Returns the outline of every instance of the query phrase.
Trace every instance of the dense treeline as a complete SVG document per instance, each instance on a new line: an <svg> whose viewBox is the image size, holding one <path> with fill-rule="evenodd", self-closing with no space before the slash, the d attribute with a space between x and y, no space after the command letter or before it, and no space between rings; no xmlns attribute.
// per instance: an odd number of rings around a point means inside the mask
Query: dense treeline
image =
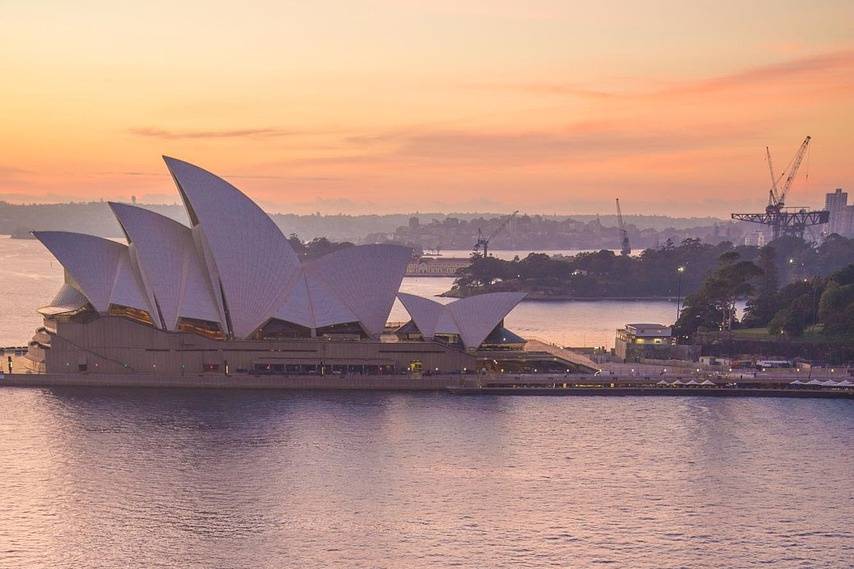
<svg viewBox="0 0 854 569"><path fill-rule="evenodd" d="M354 246L349 242L333 242L324 237L319 237L306 241L302 241L297 235L293 233L289 235L288 240L295 253L302 259L312 259L317 258L344 248Z"/></svg>
<svg viewBox="0 0 854 569"><path fill-rule="evenodd" d="M635 257L627 257L605 250L566 257L532 253L523 259L503 260L493 257L474 256L470 266L460 271L449 294L453 296L465 296L493 291L525 291L535 298L564 297L585 298L632 297L668 297L685 296L697 292L718 266L723 254L743 262L756 263L765 275L766 269L774 282L787 283L809 276L824 276L854 262L854 240L832 235L817 247L799 239L789 238L779 239L767 247L735 246L728 241L713 245L688 238L677 246L670 242L661 247L648 249ZM742 291L739 296L746 297L748 291ZM760 278L755 274L751 282ZM771 286L769 281L762 286Z"/></svg>
<svg viewBox="0 0 854 569"><path fill-rule="evenodd" d="M676 296L680 291L689 292L697 289L708 271L714 268L721 253L732 249L732 244L728 242L717 245L702 244L698 240L688 239L677 247L670 244L658 249L647 249L638 257L621 256L609 250L580 254L573 257L550 256L543 254L531 254L524 258L507 261L491 257L474 257L471 266L461 271L451 293L463 296L489 291L523 290L536 297L574 297L585 298L646 296ZM686 268L681 273L677 270L680 266Z"/></svg>
<svg viewBox="0 0 854 569"><path fill-rule="evenodd" d="M699 331L714 331L738 328L765 328L774 335L798 336L809 330L819 334L840 336L854 334L854 240L832 235L817 246L795 238L781 238L762 248L732 245L728 242L712 245L688 238L677 246L670 243L656 249L648 249L636 257L619 256L607 250L567 257L532 254L523 259L505 260L475 256L470 267L460 271L449 295L460 296L499 291L527 291L532 298L686 297L683 311L676 325L677 333L686 338ZM736 302L745 300L747 305L742 322L736 318Z"/></svg>
<svg viewBox="0 0 854 569"><path fill-rule="evenodd" d="M717 245L704 244L695 239L686 239L678 247L668 242L661 248L644 250L638 257L621 256L609 250L579 254L573 257L551 256L535 253L524 258L508 261L490 257L474 256L470 266L460 271L450 294L464 296L490 291L525 291L535 297L567 297L590 298L644 296L674 296L697 290L708 272L714 268L720 255L735 248L728 241ZM737 247L746 256L756 255L756 247Z"/></svg>
<svg viewBox="0 0 854 569"><path fill-rule="evenodd" d="M764 328L768 334L777 337L798 337L807 332L826 337L844 337L854 335L854 240L831 236L817 249L795 239L780 239L761 249L755 259L744 259L735 251L721 255L718 267L708 275L698 290L686 298L685 307L676 324L676 331L682 338L691 338L696 332ZM736 320L735 301L747 298L745 313L741 321Z"/></svg>

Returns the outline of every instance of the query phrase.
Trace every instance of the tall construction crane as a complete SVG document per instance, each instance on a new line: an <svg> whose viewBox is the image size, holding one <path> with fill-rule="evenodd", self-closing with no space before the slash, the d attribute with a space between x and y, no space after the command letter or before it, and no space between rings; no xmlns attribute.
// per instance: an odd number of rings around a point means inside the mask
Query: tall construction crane
<svg viewBox="0 0 854 569"><path fill-rule="evenodd" d="M628 234L624 224L620 206L619 198L616 198L616 205L619 228L621 239L621 255L626 256L631 255L631 249Z"/></svg>
<svg viewBox="0 0 854 569"><path fill-rule="evenodd" d="M773 177L773 165L771 161L770 149L766 147L768 159L769 167L772 177L772 187L770 191L769 202L768 207L778 211L784 207L787 194L805 156L812 138L808 135L804 140L796 153L788 170L781 173L779 178L775 180ZM778 189L778 183L784 176L786 176L782 189Z"/></svg>
<svg viewBox="0 0 854 569"><path fill-rule="evenodd" d="M779 192L777 185L777 178L775 175L770 149L767 145L766 148L766 153L770 176L772 185L769 191L769 205L772 203Z"/></svg>
<svg viewBox="0 0 854 569"><path fill-rule="evenodd" d="M484 237L483 233L481 228L478 228L477 238L473 248L474 253L479 253L482 249L482 254L485 259L488 255L488 250L489 242L500 232L504 229L507 225L519 212L518 209L511 214L505 217L499 225L488 237Z"/></svg>
<svg viewBox="0 0 854 569"><path fill-rule="evenodd" d="M772 184L769 190L768 205L763 213L732 213L732 219L772 226L774 240L785 235L802 238L806 227L827 223L829 219L829 212L825 210L818 210L810 211L805 208L793 208L785 206L789 191L796 176L809 147L811 137L807 135L787 168L779 176L775 176L770 150L766 146L766 155Z"/></svg>

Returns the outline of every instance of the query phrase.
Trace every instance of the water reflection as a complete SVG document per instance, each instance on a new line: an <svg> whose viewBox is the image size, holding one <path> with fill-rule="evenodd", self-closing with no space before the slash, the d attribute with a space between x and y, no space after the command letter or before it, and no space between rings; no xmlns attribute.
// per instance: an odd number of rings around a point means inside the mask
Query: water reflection
<svg viewBox="0 0 854 569"><path fill-rule="evenodd" d="M0 496L6 508L0 522L0 566L101 567L129 566L234 567L257 566L495 566L511 561L534 566L611 562L621 566L742 566L745 559L768 563L842 566L850 556L852 503L852 407L847 401L614 398L467 398L429 394L314 393L76 389L50 391L0 389Z"/></svg>

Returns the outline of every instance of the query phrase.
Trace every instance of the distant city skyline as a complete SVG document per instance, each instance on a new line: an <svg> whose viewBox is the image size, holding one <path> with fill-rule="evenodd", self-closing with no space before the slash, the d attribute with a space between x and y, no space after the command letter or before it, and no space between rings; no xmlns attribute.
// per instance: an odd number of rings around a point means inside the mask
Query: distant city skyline
<svg viewBox="0 0 854 569"><path fill-rule="evenodd" d="M723 2L705 6L668 1L642 7L626 2L472 1L460 6L447 0L284 3L254 2L236 9L228 4L191 2L122 5L98 0L82 5L4 1L4 31L0 38L6 82L0 105L0 199L17 203L104 200L176 203L171 181L161 166L161 154L184 158L224 175L270 212L352 214L426 211L612 214L614 197L620 197L625 213L727 217L730 211L763 208L769 181L764 146L771 146L777 170L783 170L805 135L814 137L809 159L791 194L791 205L823 206L825 194L839 187L851 191L854 179L854 31L854 4L847 2Z"/></svg>

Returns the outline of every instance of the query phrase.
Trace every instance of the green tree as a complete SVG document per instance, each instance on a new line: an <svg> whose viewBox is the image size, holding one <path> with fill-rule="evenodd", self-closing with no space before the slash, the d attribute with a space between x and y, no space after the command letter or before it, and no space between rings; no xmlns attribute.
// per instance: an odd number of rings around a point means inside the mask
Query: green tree
<svg viewBox="0 0 854 569"><path fill-rule="evenodd" d="M495 282L503 279L509 274L508 267L512 262L504 261L495 257L484 257L481 255L473 255L469 266L460 270L455 285L460 288L487 287L491 285Z"/></svg>
<svg viewBox="0 0 854 569"><path fill-rule="evenodd" d="M702 329L711 330L730 330L734 324L736 311L735 303L738 299L750 295L753 290L753 282L763 274L753 262L740 260L740 254L734 251L727 251L720 256L718 269L707 277L699 291L687 297L684 309L675 325L678 336L690 336Z"/></svg>
<svg viewBox="0 0 854 569"><path fill-rule="evenodd" d="M768 245L760 249L757 264L762 273L757 289L757 294L748 299L743 323L747 327L753 327L766 326L779 310L778 291L778 276L776 264L776 252L772 246Z"/></svg>
<svg viewBox="0 0 854 569"><path fill-rule="evenodd" d="M854 280L854 265L850 265L848 268L832 276L824 290L819 302L818 311L819 322L823 325L823 329L826 334L841 335L854 335L854 282L848 282Z"/></svg>
<svg viewBox="0 0 854 569"><path fill-rule="evenodd" d="M783 334L794 337L801 336L806 328L813 322L812 316L813 312L812 302L806 294L799 297L786 307L779 310L772 319L769 325L769 334Z"/></svg>

